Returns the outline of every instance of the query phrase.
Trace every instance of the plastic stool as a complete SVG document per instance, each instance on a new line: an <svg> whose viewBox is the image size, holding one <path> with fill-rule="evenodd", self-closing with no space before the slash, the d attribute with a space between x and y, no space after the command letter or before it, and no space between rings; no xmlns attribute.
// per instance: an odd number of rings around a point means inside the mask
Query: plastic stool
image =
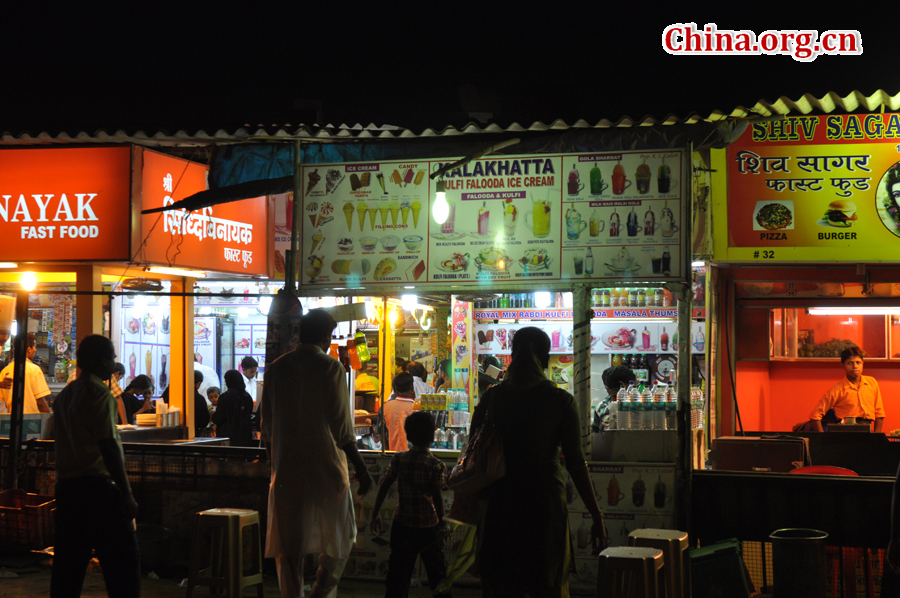
<svg viewBox="0 0 900 598"><path fill-rule="evenodd" d="M657 548L637 547L613 547L602 550L599 560L597 596L601 598L623 598L627 596L638 596L642 598L661 598L659 578L663 573L663 552ZM629 592L629 585L637 589L635 593Z"/></svg>
<svg viewBox="0 0 900 598"><path fill-rule="evenodd" d="M260 544L259 516L256 510L217 508L197 513L187 590L187 598L191 598L195 586L200 585L226 590L228 598L239 598L244 587L257 585L258 598L263 598L262 554ZM255 563L255 572L245 576L242 539L242 533L245 528L250 528L254 556L250 557ZM211 532L210 566L204 569L200 569L202 539L206 531Z"/></svg>
<svg viewBox="0 0 900 598"><path fill-rule="evenodd" d="M628 537L628 545L632 546L656 548L662 550L665 569L665 594L667 598L690 598L689 575L689 561L686 554L689 546L687 533L675 530L655 529L638 529L630 533Z"/></svg>

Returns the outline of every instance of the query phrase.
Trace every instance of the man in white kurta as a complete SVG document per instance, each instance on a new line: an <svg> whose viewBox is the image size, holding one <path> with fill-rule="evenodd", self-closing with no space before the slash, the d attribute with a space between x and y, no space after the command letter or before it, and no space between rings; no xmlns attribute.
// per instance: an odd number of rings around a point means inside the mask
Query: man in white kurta
<svg viewBox="0 0 900 598"><path fill-rule="evenodd" d="M319 568L312 596L337 596L337 584L356 537L355 515L348 474L348 458L353 462L362 495L370 489L372 481L357 450L345 370L340 362L326 354L336 322L326 311L313 310L301 319L300 346L268 365L261 409L261 433L269 452L272 474L269 494L266 556L276 560L283 598L303 597L302 560L306 554L319 554Z"/></svg>

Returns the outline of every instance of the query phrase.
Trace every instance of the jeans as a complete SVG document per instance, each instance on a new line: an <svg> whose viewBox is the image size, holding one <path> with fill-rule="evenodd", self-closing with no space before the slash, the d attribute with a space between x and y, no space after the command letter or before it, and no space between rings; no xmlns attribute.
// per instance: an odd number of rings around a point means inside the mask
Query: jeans
<svg viewBox="0 0 900 598"><path fill-rule="evenodd" d="M78 598L81 594L87 567L94 549L100 562L108 596L118 598L138 598L140 594L140 556L132 521L124 517L121 492L108 477L86 476L79 478L58 480L56 488L56 509L55 516L56 532L50 594L52 598Z"/></svg>
<svg viewBox="0 0 900 598"><path fill-rule="evenodd" d="M386 589L385 598L407 598L409 590L411 577L415 566L416 557L420 555L426 570L430 587L433 593L437 586L446 576L446 565L444 553L444 539L440 526L425 528L412 528L393 521L391 529L389 566L386 581Z"/></svg>

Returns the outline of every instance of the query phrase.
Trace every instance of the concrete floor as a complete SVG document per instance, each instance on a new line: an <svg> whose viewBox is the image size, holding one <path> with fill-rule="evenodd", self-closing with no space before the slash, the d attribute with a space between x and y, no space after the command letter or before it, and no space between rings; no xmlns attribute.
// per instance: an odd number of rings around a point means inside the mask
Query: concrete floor
<svg viewBox="0 0 900 598"><path fill-rule="evenodd" d="M32 554L0 556L0 595L4 598L31 598L49 595L51 567L49 559ZM186 588L179 585L183 579L150 579L145 576L142 580L141 595L145 597L160 598L185 598ZM341 598L375 597L384 595L384 584L379 582L344 580L340 583L338 593ZM107 594L102 574L99 570L87 573L81 595L85 598L106 598ZM267 574L264 579L264 598L281 598L276 576ZM454 588L454 596L458 598L475 598L481 595L479 588ZM426 598L432 595L427 587L411 588L409 595L412 598ZM198 587L194 594L198 596L209 596L207 588ZM257 596L256 587L245 588L244 596Z"/></svg>

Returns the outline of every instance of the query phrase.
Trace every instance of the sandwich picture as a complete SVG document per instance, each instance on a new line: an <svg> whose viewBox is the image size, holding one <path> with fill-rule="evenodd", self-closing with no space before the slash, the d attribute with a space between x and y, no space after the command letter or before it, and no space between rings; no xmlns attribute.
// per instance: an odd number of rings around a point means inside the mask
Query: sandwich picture
<svg viewBox="0 0 900 598"><path fill-rule="evenodd" d="M823 219L830 225L836 227L851 227L853 222L857 221L856 212L857 208L854 202L843 200L838 200L830 203Z"/></svg>

